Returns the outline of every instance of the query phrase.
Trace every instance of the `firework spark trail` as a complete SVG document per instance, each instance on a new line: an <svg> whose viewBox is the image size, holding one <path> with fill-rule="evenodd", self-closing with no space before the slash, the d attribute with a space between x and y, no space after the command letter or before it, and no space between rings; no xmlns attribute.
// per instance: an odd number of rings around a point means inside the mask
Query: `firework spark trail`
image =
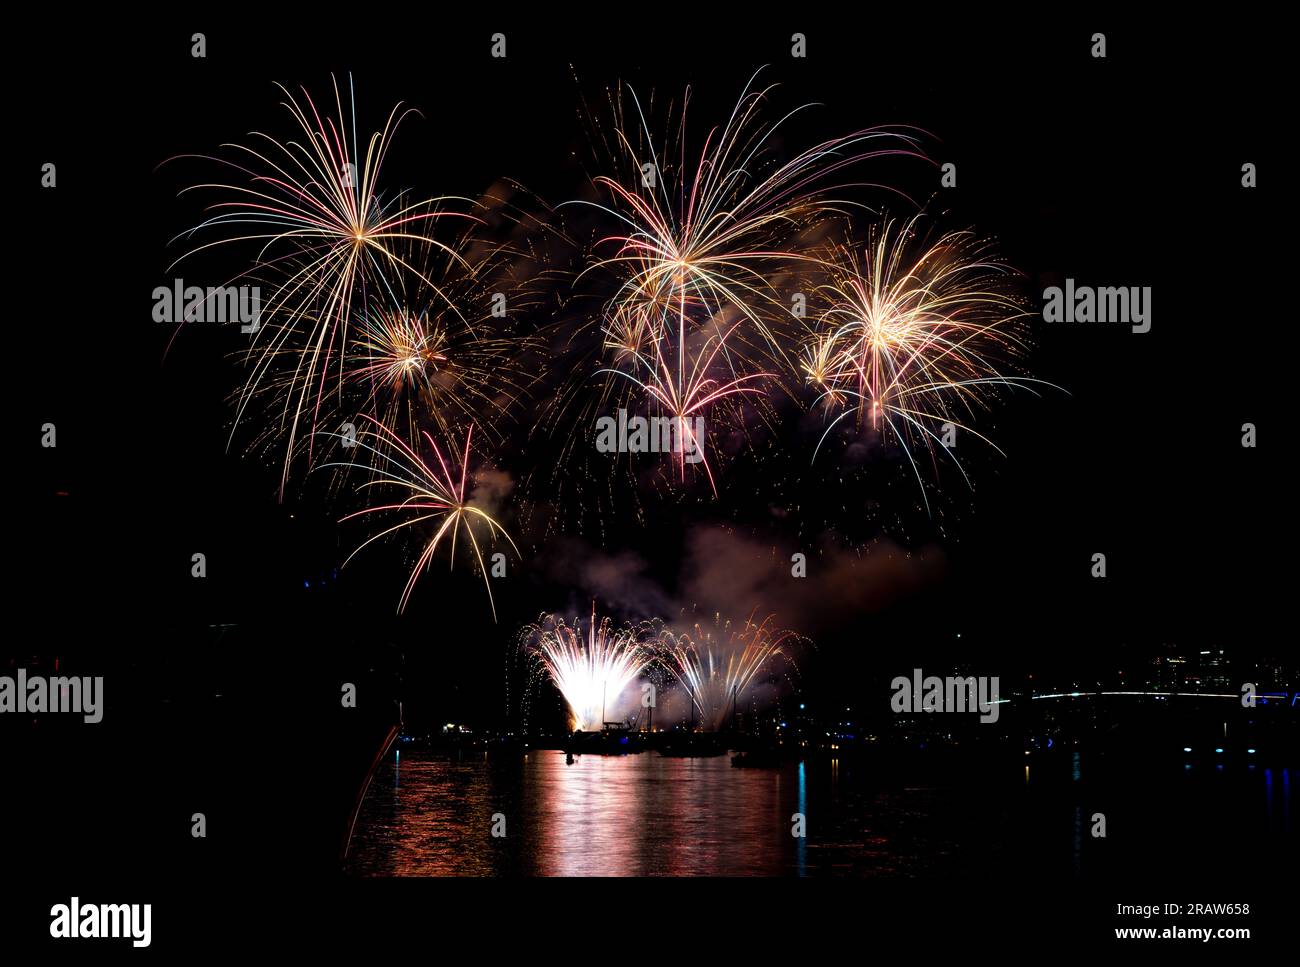
<svg viewBox="0 0 1300 967"><path fill-rule="evenodd" d="M362 409L374 412L389 429L409 440L418 440L418 428L432 422L443 439L457 436L470 426L483 427L490 441L500 444L508 411L522 400L533 377L524 372L524 362L536 348L528 338L480 335L464 314L392 306L386 298L360 317L358 337L347 362L346 381L363 389ZM419 299L410 305L425 305Z"/></svg>
<svg viewBox="0 0 1300 967"><path fill-rule="evenodd" d="M511 245L482 240L472 230L457 238L454 255L407 240L393 245L399 259L417 270L387 279L383 290L358 303L351 327L353 334L346 352L339 355L343 376L339 391L324 395L313 415L316 431L299 441L286 461L308 460L317 471L325 460L339 459L339 453L320 449L331 437L321 430L356 422L359 415L371 415L409 443L421 446L421 428L430 427L438 439L461 438L471 425L480 443L500 448L510 426L509 417L545 369L534 364L540 355L536 339L513 331L511 322L492 317L492 294L508 292L513 308L527 307L531 295L514 276L529 263ZM265 373L258 390L267 412L291 406L303 387L298 369L303 346L296 344L263 350ZM283 441L277 424L262 425L252 436L249 449L274 454ZM336 472L330 488L341 490L347 474ZM248 401L239 393L232 400L237 410Z"/></svg>
<svg viewBox="0 0 1300 967"><path fill-rule="evenodd" d="M786 348L773 329L768 311L782 302L770 284L775 265L814 258L796 247L793 237L826 215L851 204L832 198L825 183L832 174L862 161L896 155L922 158L917 129L880 126L821 143L760 176L769 142L782 125L810 104L795 109L770 126L761 121L762 109L775 85L754 90L758 72L749 80L725 126L710 131L693 166L687 159L686 119L689 90L679 118L677 179L674 185L653 144L647 120L635 92L636 128L646 147L638 151L621 116L615 135L620 151L637 181L636 189L609 175L597 175L592 181L610 195L609 205L579 201L603 211L625 227L625 232L607 235L596 243L596 249L612 249L611 255L595 259L581 274L604 268L614 270L624 278L614 303L677 309L679 325L690 315L706 321L728 307L750 322L775 356L782 357ZM648 167L654 179L643 176Z"/></svg>
<svg viewBox="0 0 1300 967"><path fill-rule="evenodd" d="M427 314L393 310L363 316L358 344L362 357L351 371L352 376L398 390L421 387L438 364L448 361L444 351L446 333L427 319Z"/></svg>
<svg viewBox="0 0 1300 967"><path fill-rule="evenodd" d="M404 513L407 517L369 537L348 556L344 566L363 549L378 540L399 530L428 522L436 524L433 536L427 540L409 576L399 602L398 612L404 611L421 573L427 571L441 542L450 538L449 568L454 565L457 540L462 531L470 543L477 567L483 577L494 619L496 615L489 574L473 524L486 525L488 538L494 542L498 534L505 539L518 556L518 549L504 528L487 512L465 497L472 432L467 432L459 469L447 460L428 431L421 434L436 456L437 468L432 467L408 444L377 420L369 418L376 430L359 435L355 444L376 458L380 477L361 485L360 489L390 485L408 493L401 501L373 506L345 516L340 522L375 514ZM371 465L351 464L325 464L370 469Z"/></svg>
<svg viewBox="0 0 1300 967"><path fill-rule="evenodd" d="M780 655L789 658L785 649L798 638L792 631L775 629L773 614L755 624L752 613L741 628L733 629L729 621L714 633L695 625L694 634L663 634L664 663L687 692L704 728L715 731L721 729L729 714L761 671Z"/></svg>
<svg viewBox="0 0 1300 967"><path fill-rule="evenodd" d="M608 617L597 620L594 604L585 636L579 620L570 625L561 617L551 615L524 629L520 639L524 649L545 671L565 699L574 731L593 731L602 728L606 712L617 709L622 692L651 664L657 655L655 628L651 622L615 628Z"/></svg>
<svg viewBox="0 0 1300 967"><path fill-rule="evenodd" d="M753 373L723 382L709 375L718 355L724 351L727 333L709 336L699 353L691 359L689 371L685 369L686 353L679 354L679 367L675 372L659 341L651 341L655 358L647 360L641 351L633 354L644 375L613 369L599 371L626 378L644 391L652 404L660 407L671 416L673 429L680 444L675 453L681 478L685 479L686 458L689 453L698 453L715 496L717 492L716 482L706 454L707 435L698 435L691 421L709 411L715 403L745 394L758 394L761 388L749 384L773 375L769 373Z"/></svg>
<svg viewBox="0 0 1300 967"><path fill-rule="evenodd" d="M922 449L934 455L941 449L967 475L938 432L948 423L1002 451L968 424L978 410L988 410L998 389L1050 387L1045 381L1002 374L1000 362L1018 357L1025 348L1018 323L1029 315L1005 287L1010 268L988 256L986 244L967 231L947 232L934 241L917 243L919 214L897 228L888 220L872 233L860 261L851 247L840 246L826 262L832 280L817 287L814 294L822 306L806 336L799 366L805 381L819 393L818 402L840 412L828 423L813 458L834 428L852 415L860 426L894 439L903 449L920 484L921 480L914 453Z"/></svg>
<svg viewBox="0 0 1300 967"><path fill-rule="evenodd" d="M420 272L397 251L397 243L414 241L458 258L454 250L426 235L432 221L447 217L473 219L469 214L440 210L443 204L470 200L450 197L407 203L402 195L385 204L378 190L380 170L398 126L414 110L395 105L381 131L372 134L362 153L356 130L355 100L349 87L349 122L336 80L333 84L336 116L323 119L308 91L302 90L305 107L284 87L285 105L306 140L282 142L258 131L251 134L266 146L222 145L245 155L244 162L207 157L248 178L249 185L198 184L181 191L213 190L235 197L209 206L215 214L185 234L187 238L208 229L223 232L223 237L188 250L170 268L205 250L223 245L257 243L254 265L239 278L266 275L271 279L271 298L262 300L264 320L249 351L251 370L237 408L236 425L277 360L292 354L294 366L280 421L288 434L280 488L283 495L301 425L306 421L314 438L330 367L337 362L340 387L356 300L371 292L392 291L391 276Z"/></svg>
<svg viewBox="0 0 1300 967"><path fill-rule="evenodd" d="M376 309L362 314L358 323L358 334L346 373L347 382L359 384L366 394L361 410L377 414L380 421L393 434L407 440L418 441L433 376L448 363L446 331L424 311L397 309ZM447 425L439 420L439 428L445 438L450 435Z"/></svg>

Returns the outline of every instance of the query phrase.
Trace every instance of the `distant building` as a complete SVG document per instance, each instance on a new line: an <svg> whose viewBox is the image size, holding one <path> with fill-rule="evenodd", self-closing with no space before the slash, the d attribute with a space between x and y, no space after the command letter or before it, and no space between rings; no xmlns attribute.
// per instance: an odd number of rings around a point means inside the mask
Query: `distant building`
<svg viewBox="0 0 1300 967"><path fill-rule="evenodd" d="M1187 684L1187 663L1185 659L1176 655L1161 655L1153 659L1150 684L1153 691L1179 691Z"/></svg>
<svg viewBox="0 0 1300 967"><path fill-rule="evenodd" d="M1233 682L1223 648L1205 649L1200 651L1198 665L1200 682L1203 689L1213 691L1227 691L1233 689Z"/></svg>

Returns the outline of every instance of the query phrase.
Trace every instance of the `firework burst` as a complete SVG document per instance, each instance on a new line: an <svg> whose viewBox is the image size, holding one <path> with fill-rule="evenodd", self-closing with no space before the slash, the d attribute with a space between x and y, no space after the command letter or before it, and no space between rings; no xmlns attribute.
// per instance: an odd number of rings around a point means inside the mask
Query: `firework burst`
<svg viewBox="0 0 1300 967"><path fill-rule="evenodd" d="M725 351L727 332L707 336L698 350L688 350L683 346L672 359L664 354L673 348L663 340L652 340L630 357L636 362L635 370L613 369L601 371L626 379L642 390L651 408L668 415L675 441L673 457L683 481L690 456L697 455L716 497L717 487L707 456L707 433L702 431L704 414L714 412L715 404L736 402L738 398L748 394L759 394L762 388L757 383L771 375L767 373L753 373L729 379L716 377L718 357Z"/></svg>
<svg viewBox="0 0 1300 967"><path fill-rule="evenodd" d="M281 484L282 494L303 425L315 432L323 403L331 388L341 388L354 310L372 294L392 290L394 278L421 270L401 254L401 245L413 243L458 257L452 249L429 236L434 221L446 217L472 217L443 207L466 199L441 198L415 201L400 193L387 199L379 192L380 172L396 130L413 109L393 108L381 131L373 133L364 145L359 140L350 85L346 108L336 80L333 85L334 115L323 115L305 88L300 102L284 86L285 107L300 130L301 140L282 141L255 131L251 145L226 145L236 158L213 158L242 180L240 184L204 183L182 191L215 191L224 198L209 205L210 217L187 233L187 237L216 232L222 237L190 249L172 267L204 250L227 245L248 245L255 251L251 268L237 278L264 282L270 293L262 299L262 319L249 352L250 373L238 403L236 424L266 381L286 380L292 391L285 393L279 423L287 436ZM273 365L289 357L293 366L279 377Z"/></svg>
<svg viewBox="0 0 1300 967"><path fill-rule="evenodd" d="M422 430L428 426L439 440L460 439L473 427L476 437L496 450L505 438L513 408L525 398L528 386L538 377L527 367L538 351L533 341L513 331L510 321L492 317L493 292L509 293L516 306L526 304L527 295L511 277L520 260L509 246L486 243L467 233L457 240L457 252L427 251L416 241L393 245L401 261L417 270L395 278L357 309L347 350L341 357L342 381L337 390L324 394L312 414L317 430L301 439L289 459L308 461L317 471L330 460L335 468L351 466L350 454L338 452L339 435L328 431L372 417L416 449L423 448ZM301 391L301 347L294 345L264 353L267 373L258 390L271 413L289 406ZM252 447L273 455L282 442L281 426L271 422L254 435ZM331 486L340 490L347 475L339 469Z"/></svg>
<svg viewBox="0 0 1300 967"><path fill-rule="evenodd" d="M988 438L971 427L977 414L987 410L1000 390L1053 385L1001 371L1024 353L1023 322L1029 314L1007 286L1013 271L990 254L988 244L967 231L948 232L931 241L918 232L919 215L903 223L884 221L860 250L840 245L826 261L829 280L814 290L819 308L811 321L800 359L800 373L831 416L817 450L836 427L851 419L859 430L893 441L903 448L920 484L917 455L947 453L961 469L943 432L967 432L1002 453Z"/></svg>
<svg viewBox="0 0 1300 967"><path fill-rule="evenodd" d="M411 571L399 601L398 612L404 611L417 581L429 568L440 545L445 541L450 545L449 567L454 564L458 538L469 542L476 568L482 574L494 620L496 615L488 569L483 557L483 542L475 530L476 525L490 543L501 537L518 554L518 549L504 528L487 510L475 505L473 495L466 497L472 428L467 432L458 465L447 458L428 431L421 435L435 457L436 467L421 457L416 450L378 421L371 420L374 429L358 436L355 446L368 454L373 463L343 465L376 471L378 477L361 485L361 489L390 486L406 495L399 501L375 505L345 516L343 521L375 515L397 515L403 518L368 538L350 554L344 566L369 545L399 530L420 528L431 531Z"/></svg>
<svg viewBox="0 0 1300 967"><path fill-rule="evenodd" d="M359 339L360 362L351 370L354 377L380 384L397 393L417 389L426 384L432 373L449 358L445 354L446 332L435 324L430 324L426 313L396 310L364 316L361 323L362 332Z"/></svg>
<svg viewBox="0 0 1300 967"><path fill-rule="evenodd" d="M657 636L655 626L650 623L615 628L609 618L597 619L594 604L585 634L578 619L571 626L561 617L550 615L524 629L521 635L521 646L546 674L560 692L568 707L573 731L594 731L602 727L606 714L616 709L625 690L651 663L657 655Z"/></svg>
<svg viewBox="0 0 1300 967"><path fill-rule="evenodd" d="M608 228L597 229L587 262L577 276L614 282L597 315L600 363L591 370L575 364L574 373L605 377L597 394L556 393L551 428L569 425L557 410L579 402L576 420L583 425L615 405L666 417L683 430L707 418L711 439L737 431L746 436L754 419L770 423L775 413L762 388L772 373L789 370L800 330L779 282L818 260L812 241L831 232L830 221L856 204L836 197L833 179L851 165L892 155L923 159L917 129L881 126L820 143L783 162L775 158L774 142L788 120L804 108L767 120L773 86L759 86L756 72L724 123L711 129L697 146L688 146L689 88L678 111L669 110L671 135L657 142L639 97L628 88L611 97L613 125L591 118L608 157L603 172L591 178L597 199L569 202L590 208ZM702 468L715 497L719 486L704 438L699 439ZM568 433L559 443L562 466L583 434ZM684 483L688 461L675 453L673 478Z"/></svg>
<svg viewBox="0 0 1300 967"><path fill-rule="evenodd" d="M457 259L422 272L398 291L377 296L358 320L358 334L346 361L346 382L361 389L360 410L373 413L390 429L409 441L418 440L420 427L432 424L442 438L459 437L473 425L494 445L500 444L510 410L523 399L533 377L524 371L535 347L529 339L506 332L500 320L491 317L491 289L506 290L510 284L499 276L511 253L497 246L474 254L477 244L467 239L461 248L474 259L465 267ZM437 291L428 286L426 278L438 279ZM409 261L421 265L413 252Z"/></svg>
<svg viewBox="0 0 1300 967"><path fill-rule="evenodd" d="M729 621L711 630L704 630L697 623L692 634L664 634L664 663L688 694L705 730L720 730L760 672L770 667L778 657L791 658L786 652L797 638L793 632L775 628L772 614L756 624L752 615L739 627L733 627Z"/></svg>
<svg viewBox="0 0 1300 967"><path fill-rule="evenodd" d="M779 165L771 156L770 145L779 128L802 107L769 124L763 114L774 85L756 89L757 73L751 77L726 123L711 130L694 157L687 148L687 91L679 117L676 143L656 146L639 99L630 91L634 113L630 118L618 101L613 135L616 163L626 174L596 176L593 183L608 196L608 203L590 202L623 227L596 242L597 256L583 273L609 269L623 281L612 301L614 309L640 306L681 326L692 320L698 325L724 313L747 320L745 337L756 336L778 357L786 351L773 322L789 315L770 281L793 263L812 259L801 240L829 215L850 205L834 198L828 181L836 172L862 161L892 155L919 156L917 131L883 126L824 142Z"/></svg>

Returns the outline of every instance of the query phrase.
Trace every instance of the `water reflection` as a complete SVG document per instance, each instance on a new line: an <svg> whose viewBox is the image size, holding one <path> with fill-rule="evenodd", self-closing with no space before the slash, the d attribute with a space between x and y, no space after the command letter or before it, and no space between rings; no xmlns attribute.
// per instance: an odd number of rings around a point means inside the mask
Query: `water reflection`
<svg viewBox="0 0 1300 967"><path fill-rule="evenodd" d="M770 769L733 769L728 758L670 758L648 753L620 757L578 756L567 766L563 751L541 751L522 756L436 752L409 745L383 763L364 802L346 868L362 876L495 875L734 875L969 876L982 880L1002 872L1074 877L1099 870L1099 865L1204 864L1220 846L1226 862L1243 850L1292 848L1289 770L1185 770L1177 760L1158 770L1139 758L1123 767L1091 760L1086 771L1079 752L1028 764L1016 762L917 767L911 760L866 765L853 759L811 760ZM1088 833L1097 801L1124 819L1102 842ZM1197 820L1206 808L1224 816L1222 842L1207 842ZM807 838L791 836L795 812L806 817ZM1185 851L1195 825L1199 851Z"/></svg>
<svg viewBox="0 0 1300 967"><path fill-rule="evenodd" d="M935 839L920 821L936 811L934 789L921 786L891 791L872 788L854 768L839 762L791 763L776 769L735 769L726 758L671 758L648 754L621 757L579 756L568 766L563 752L543 751L505 762L483 756L447 757L409 748L400 760L391 756L375 777L357 825L347 868L359 875L800 875L806 872L894 873L924 869L938 856L951 855L952 843ZM794 812L807 816L808 839L792 836ZM491 837L494 814L505 815L506 837Z"/></svg>

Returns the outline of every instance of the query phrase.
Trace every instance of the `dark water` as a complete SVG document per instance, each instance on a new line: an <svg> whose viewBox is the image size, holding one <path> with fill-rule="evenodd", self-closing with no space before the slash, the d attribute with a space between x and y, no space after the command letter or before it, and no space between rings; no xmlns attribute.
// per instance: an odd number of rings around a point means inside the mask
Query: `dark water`
<svg viewBox="0 0 1300 967"><path fill-rule="evenodd" d="M876 877L988 877L994 870L1069 878L1085 872L1126 873L1126 865L1175 871L1184 860L1199 870L1231 864L1261 849L1279 856L1294 848L1291 803L1292 772L1284 769L1195 767L1174 763L1091 764L1076 752L1028 767L1019 763L890 765L814 760L768 769L733 769L728 758L666 758L650 752L622 757L581 756L570 766L560 751L539 751L526 756L457 755L407 746L389 756L374 779L362 809L348 859L349 872L364 876L495 875L842 875ZM1092 836L1093 815L1106 812L1107 838ZM792 836L795 812L806 816L806 837ZM504 816L505 836L493 837L494 816Z"/></svg>

